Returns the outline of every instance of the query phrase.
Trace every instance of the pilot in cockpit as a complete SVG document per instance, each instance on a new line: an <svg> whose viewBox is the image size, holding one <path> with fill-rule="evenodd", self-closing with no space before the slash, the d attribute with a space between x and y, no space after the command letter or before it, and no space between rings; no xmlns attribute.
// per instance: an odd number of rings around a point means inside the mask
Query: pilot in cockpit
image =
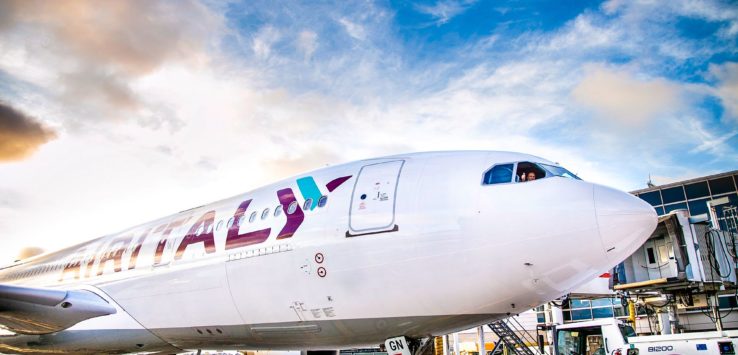
<svg viewBox="0 0 738 355"><path fill-rule="evenodd" d="M579 180L581 179L561 166L542 163L534 163L523 161L524 162L496 164L485 173L483 183L485 185L507 183L511 182L511 178L515 182L528 182L536 180L545 179L551 177L561 177Z"/></svg>
<svg viewBox="0 0 738 355"><path fill-rule="evenodd" d="M542 168L536 164L528 162L518 162L517 165L516 178L515 180L519 182L527 182L542 178L546 176L546 174Z"/></svg>
<svg viewBox="0 0 738 355"><path fill-rule="evenodd" d="M533 171L529 171L527 172L523 171L522 174L519 175L518 180L520 182L524 182L529 181L536 180L536 173Z"/></svg>

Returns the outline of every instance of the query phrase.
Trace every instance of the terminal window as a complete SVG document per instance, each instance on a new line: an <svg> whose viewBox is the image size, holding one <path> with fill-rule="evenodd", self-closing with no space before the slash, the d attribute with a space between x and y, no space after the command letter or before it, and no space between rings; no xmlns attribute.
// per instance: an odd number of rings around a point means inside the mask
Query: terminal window
<svg viewBox="0 0 738 355"><path fill-rule="evenodd" d="M685 185L685 191L688 199L692 199L697 198L709 196L708 183L703 181L703 182L694 183L694 184Z"/></svg>
<svg viewBox="0 0 738 355"><path fill-rule="evenodd" d="M736 191L736 187L734 186L732 177L729 176L721 178L709 180L710 189L713 195L717 194L733 192Z"/></svg>
<svg viewBox="0 0 738 355"><path fill-rule="evenodd" d="M673 188L663 189L661 192L664 204L667 204L686 200L684 192L682 186L674 187Z"/></svg>
<svg viewBox="0 0 738 355"><path fill-rule="evenodd" d="M639 195L639 197L653 206L663 205L662 204L662 202L660 192L659 190L645 193Z"/></svg>
<svg viewBox="0 0 738 355"><path fill-rule="evenodd" d="M654 207L658 215L663 215L679 209L686 209L691 216L701 215L709 212L707 205L708 201L724 197L729 198L729 204L716 208L716 213L718 218L718 222L724 229L724 219L722 215L722 209L726 206L738 206L738 195L736 192L736 179L738 179L738 175L731 175L727 176L694 182L687 184L649 191L638 194L637 196Z"/></svg>

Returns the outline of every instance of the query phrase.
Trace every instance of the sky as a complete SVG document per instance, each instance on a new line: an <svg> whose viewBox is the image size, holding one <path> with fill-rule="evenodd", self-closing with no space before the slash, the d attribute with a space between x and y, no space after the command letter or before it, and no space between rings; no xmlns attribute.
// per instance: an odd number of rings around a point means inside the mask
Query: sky
<svg viewBox="0 0 738 355"><path fill-rule="evenodd" d="M31 246L51 250L115 232L184 209L235 195L301 172L359 159L420 151L451 150L503 150L525 152L556 161L584 179L628 191L645 187L649 178L657 184L738 169L738 4L725 1L478 1L472 0L410 1L86 1L0 0L0 262L11 261L21 248Z"/></svg>

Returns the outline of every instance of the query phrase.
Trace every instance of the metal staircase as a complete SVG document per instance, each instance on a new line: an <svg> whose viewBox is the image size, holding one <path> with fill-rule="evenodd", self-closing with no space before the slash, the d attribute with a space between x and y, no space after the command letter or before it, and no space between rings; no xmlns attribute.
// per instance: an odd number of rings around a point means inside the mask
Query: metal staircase
<svg viewBox="0 0 738 355"><path fill-rule="evenodd" d="M487 325L499 338L499 340L495 346L495 348L492 352L494 355L503 345L511 352L520 355L542 355L533 344L537 344L537 340L532 337L514 317L510 317ZM522 338L518 335L522 333Z"/></svg>

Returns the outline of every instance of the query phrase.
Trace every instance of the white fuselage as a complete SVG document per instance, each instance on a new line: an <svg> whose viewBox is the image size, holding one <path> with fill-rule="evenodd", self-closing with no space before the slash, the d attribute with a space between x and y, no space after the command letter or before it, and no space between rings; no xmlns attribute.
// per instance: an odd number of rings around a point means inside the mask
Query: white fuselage
<svg viewBox="0 0 738 355"><path fill-rule="evenodd" d="M55 288L92 290L116 306L118 314L86 320L64 331L48 335L0 337L0 352L34 349L28 342L34 340L37 348L60 352L126 352L164 348L332 349L379 343L392 336L419 337L464 329L515 314L554 299L613 267L640 246L656 225L654 209L631 195L583 181L555 176L522 183L483 184L483 174L496 164L511 162L553 163L530 155L501 152L446 152L413 154L360 161L314 171L225 200L192 209L83 244L0 269L0 283ZM324 206L304 208L307 199ZM289 214L293 200L299 205ZM85 343L85 333L94 338Z"/></svg>

